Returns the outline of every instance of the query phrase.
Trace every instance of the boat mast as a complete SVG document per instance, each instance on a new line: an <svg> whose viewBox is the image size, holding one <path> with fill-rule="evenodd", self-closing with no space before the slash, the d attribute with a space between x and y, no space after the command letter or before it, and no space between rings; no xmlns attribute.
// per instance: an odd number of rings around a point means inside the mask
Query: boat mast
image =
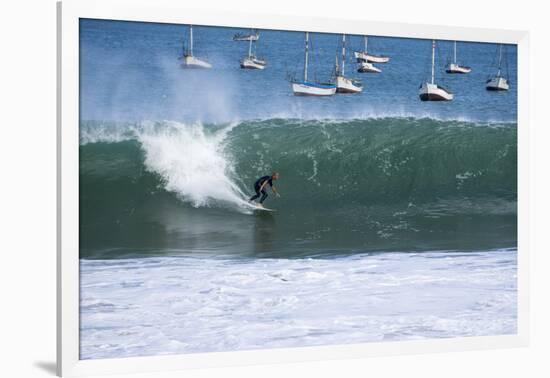
<svg viewBox="0 0 550 378"><path fill-rule="evenodd" d="M457 61L457 43L458 42L454 41L454 62L456 65Z"/></svg>
<svg viewBox="0 0 550 378"><path fill-rule="evenodd" d="M304 82L307 82L308 64L308 59L309 41L309 32L306 32L305 43L305 54L304 73Z"/></svg>
<svg viewBox="0 0 550 378"><path fill-rule="evenodd" d="M193 29L191 24L190 27L190 44L189 55L192 56L193 56Z"/></svg>
<svg viewBox="0 0 550 378"><path fill-rule="evenodd" d="M249 38L249 43L248 58L251 58L252 54L252 38Z"/></svg>
<svg viewBox="0 0 550 378"><path fill-rule="evenodd" d="M431 78L431 84L434 84L434 77L435 73L434 69L435 61L435 40L432 40L432 61Z"/></svg>
<svg viewBox="0 0 550 378"><path fill-rule="evenodd" d="M367 54L367 45L368 43L367 38L368 40L367 36L364 36L364 53Z"/></svg>
<svg viewBox="0 0 550 378"><path fill-rule="evenodd" d="M344 76L345 64L345 56L346 58L345 51L345 34L343 34L342 37L342 68L341 75Z"/></svg>
<svg viewBox="0 0 550 378"><path fill-rule="evenodd" d="M501 73L501 69L502 53L502 44L500 44L499 47L499 55L498 68L497 77L500 77Z"/></svg>

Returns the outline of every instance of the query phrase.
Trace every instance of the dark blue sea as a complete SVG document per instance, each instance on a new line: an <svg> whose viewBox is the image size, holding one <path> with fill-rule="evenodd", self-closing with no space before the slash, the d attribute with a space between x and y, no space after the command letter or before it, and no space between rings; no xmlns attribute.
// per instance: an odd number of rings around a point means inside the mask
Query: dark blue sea
<svg viewBox="0 0 550 378"><path fill-rule="evenodd" d="M484 84L488 76L496 73L497 44L459 42L457 46L459 63L473 68L469 75L450 75L444 73L444 66L452 55L453 41L437 41L436 82L450 89L456 95L452 103L419 102L418 86L430 77L431 63L431 40L399 38L369 37L369 52L388 55L392 58L388 64L374 64L383 70L381 74L360 74L355 72L357 67L352 58L352 51L363 48L363 36L347 36L348 54L347 73L363 81L364 91L357 95L342 95L325 98L296 98L292 93L286 75L302 77L304 56L304 33L262 30L256 47L257 55L266 58L269 64L264 71L240 70L238 61L248 53L248 42L232 42L233 35L246 29L194 26L194 51L196 56L206 58L214 67L207 71L180 70L179 59L188 37L188 26L163 24L81 20L81 120L193 120L222 122L253 119L286 118L316 119L329 118L403 117L426 117L472 121L515 122L517 117L517 47L509 44L504 47L511 91L498 93L486 91ZM315 33L311 35L310 77L324 81L330 79L336 54L340 54L341 35Z"/></svg>

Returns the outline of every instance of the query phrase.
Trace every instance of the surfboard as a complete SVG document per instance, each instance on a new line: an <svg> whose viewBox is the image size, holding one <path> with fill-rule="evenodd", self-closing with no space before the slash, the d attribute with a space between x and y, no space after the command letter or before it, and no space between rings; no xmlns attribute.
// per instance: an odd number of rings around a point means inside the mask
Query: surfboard
<svg viewBox="0 0 550 378"><path fill-rule="evenodd" d="M274 212L276 211L275 209L265 208L267 207L255 206L253 204L254 210L265 211Z"/></svg>

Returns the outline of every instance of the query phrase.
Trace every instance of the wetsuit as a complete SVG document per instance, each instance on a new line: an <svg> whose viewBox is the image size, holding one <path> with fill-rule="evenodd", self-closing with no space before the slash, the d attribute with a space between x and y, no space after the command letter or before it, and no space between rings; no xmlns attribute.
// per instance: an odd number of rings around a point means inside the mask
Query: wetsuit
<svg viewBox="0 0 550 378"><path fill-rule="evenodd" d="M261 187L267 180L267 182L271 187L273 186L272 177L270 176L264 176L260 178L255 182L254 187L256 194L250 198L250 201L253 201L260 197L260 193L261 194L261 198L259 202L260 204L263 203L268 196L265 185L263 189L261 189Z"/></svg>

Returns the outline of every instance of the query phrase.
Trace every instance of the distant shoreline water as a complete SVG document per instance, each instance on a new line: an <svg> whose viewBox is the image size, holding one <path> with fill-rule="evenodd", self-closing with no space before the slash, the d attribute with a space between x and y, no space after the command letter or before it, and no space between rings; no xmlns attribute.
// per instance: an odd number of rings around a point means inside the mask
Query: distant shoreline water
<svg viewBox="0 0 550 378"><path fill-rule="evenodd" d="M436 81L454 92L456 98L448 103L422 103L418 97L418 86L430 76L431 40L379 37L371 37L369 44L372 51L391 56L390 63L379 65L382 70L381 74L362 74L355 72L357 66L351 52L363 48L363 36L348 36L349 61L346 67L349 76L362 80L364 90L361 94L332 96L328 98L300 98L293 95L287 75L300 75L303 69L303 33L266 30L260 30L261 37L257 45L258 53L269 61L267 69L260 71L239 69L239 62L248 52L248 43L231 41L237 28L195 27L195 54L206 57L214 68L207 70L186 70L181 68L182 47L188 36L188 26L147 23L124 23L101 20L81 20L81 118L86 119L137 121L145 119L213 122L237 119L273 118L277 114L290 117L307 118L347 118L368 115L405 115L476 120L515 121L517 117L517 53L515 45L507 45L507 61L509 66L510 90L502 93L489 92L485 88L486 78L495 74L496 44L459 42L460 62L472 67L472 73L465 75L449 75L444 73L444 67L452 55L453 41L438 41ZM310 64L310 79L326 80L333 69L335 57L339 52L340 34L312 34L312 54Z"/></svg>

